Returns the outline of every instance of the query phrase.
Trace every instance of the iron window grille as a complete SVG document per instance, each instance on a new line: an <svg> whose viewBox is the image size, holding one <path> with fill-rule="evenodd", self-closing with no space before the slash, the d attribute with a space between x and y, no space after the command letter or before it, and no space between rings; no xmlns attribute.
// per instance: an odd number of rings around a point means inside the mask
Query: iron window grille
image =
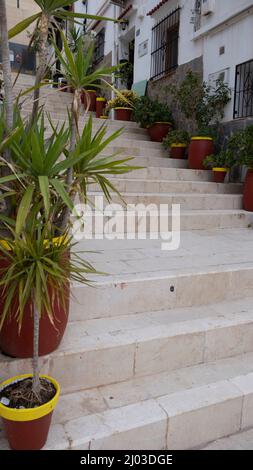
<svg viewBox="0 0 253 470"><path fill-rule="evenodd" d="M251 60L238 65L237 65L236 69L235 86L234 109L234 119L239 118L253 117L253 60Z"/></svg>
<svg viewBox="0 0 253 470"><path fill-rule="evenodd" d="M152 28L152 41L151 64L151 79L155 79L160 78L176 69L178 66L178 47L179 35L180 13L180 7L179 7Z"/></svg>
<svg viewBox="0 0 253 470"><path fill-rule="evenodd" d="M102 29L102 30L97 33L95 41L94 60L94 64L98 64L104 58L105 40L105 28Z"/></svg>

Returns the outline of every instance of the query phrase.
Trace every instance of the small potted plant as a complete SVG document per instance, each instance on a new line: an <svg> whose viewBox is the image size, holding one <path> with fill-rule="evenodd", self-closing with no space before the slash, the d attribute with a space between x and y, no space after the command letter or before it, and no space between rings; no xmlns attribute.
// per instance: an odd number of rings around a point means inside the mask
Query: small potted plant
<svg viewBox="0 0 253 470"><path fill-rule="evenodd" d="M205 158L204 163L205 168L212 169L213 173L214 182L219 183L224 183L225 178L228 172L233 166L235 162L233 155L229 150L221 150L218 154L214 155L214 154L209 156Z"/></svg>
<svg viewBox="0 0 253 470"><path fill-rule="evenodd" d="M172 130L174 131L170 131L163 141L163 147L166 149L170 149L170 157L172 158L179 159L183 159L185 156L186 150L190 142L190 137L188 132L183 130Z"/></svg>
<svg viewBox="0 0 253 470"><path fill-rule="evenodd" d="M133 115L133 111L138 100L138 97L136 93L130 90L118 90L116 95L114 99L108 101L105 111L105 114L108 115L111 110L115 108L115 114L116 120L131 121Z"/></svg>
<svg viewBox="0 0 253 470"><path fill-rule="evenodd" d="M105 115L106 103L106 98L102 97L96 97L96 118L100 118Z"/></svg>
<svg viewBox="0 0 253 470"><path fill-rule="evenodd" d="M172 114L169 108L166 104L160 103L157 101L152 100L148 97L141 97L135 108L134 117L137 123L138 121L142 127L147 128L150 137L152 141L158 142L162 142L172 128L173 126L173 121Z"/></svg>

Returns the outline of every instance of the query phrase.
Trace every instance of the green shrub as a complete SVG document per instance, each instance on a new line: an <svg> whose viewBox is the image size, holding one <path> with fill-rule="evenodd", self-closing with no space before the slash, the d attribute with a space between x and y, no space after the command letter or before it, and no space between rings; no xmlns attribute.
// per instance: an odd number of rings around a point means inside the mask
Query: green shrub
<svg viewBox="0 0 253 470"><path fill-rule="evenodd" d="M147 128L156 122L171 122L173 125L173 119L171 111L168 106L157 101L152 100L148 97L145 96L140 98L135 107L134 114L134 118L136 122L140 123L141 127Z"/></svg>
<svg viewBox="0 0 253 470"><path fill-rule="evenodd" d="M165 149L166 149L170 148L172 144L184 144L189 145L190 141L190 137L188 132L183 130L173 130L175 131L170 131L166 137L163 141L163 145Z"/></svg>

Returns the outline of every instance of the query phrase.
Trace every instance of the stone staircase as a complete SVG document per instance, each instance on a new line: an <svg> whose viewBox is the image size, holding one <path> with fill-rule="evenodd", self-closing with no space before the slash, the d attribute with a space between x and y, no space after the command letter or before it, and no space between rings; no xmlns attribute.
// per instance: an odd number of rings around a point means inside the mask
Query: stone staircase
<svg viewBox="0 0 253 470"><path fill-rule="evenodd" d="M108 272L107 276L96 277L95 289L73 284L70 321L60 348L49 357L42 358L42 372L52 375L61 383L62 395L54 416L46 449L106 450L110 449L137 450L210 448L209 443L253 427L253 250L252 215L242 210L242 186L238 184L213 184L211 172L187 170L187 163L169 159L159 145L150 142L145 132L134 123L127 123L124 134L112 148L122 149L126 155L135 155L134 163L146 166L146 168L112 179L129 203L178 203L182 205L181 224L182 228L180 248L176 251L161 251L161 240L88 240L80 242L80 249L91 250L87 257L99 271ZM71 98L70 94L44 89L46 108L54 110L54 119L64 119ZM12 359L0 354L0 379L31 370L31 361ZM0 427L0 449L8 448ZM108 121L110 131L125 124ZM98 188L93 187L91 197L99 193ZM101 121L94 119L95 129Z"/></svg>

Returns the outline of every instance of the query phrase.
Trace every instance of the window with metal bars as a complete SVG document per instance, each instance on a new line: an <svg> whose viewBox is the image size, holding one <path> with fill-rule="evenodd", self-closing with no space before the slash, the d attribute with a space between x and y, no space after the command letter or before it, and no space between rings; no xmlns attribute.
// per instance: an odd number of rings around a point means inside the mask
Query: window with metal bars
<svg viewBox="0 0 253 470"><path fill-rule="evenodd" d="M237 65L236 70L235 87L234 110L234 119L239 118L253 117L253 59L244 63Z"/></svg>
<svg viewBox="0 0 253 470"><path fill-rule="evenodd" d="M102 29L102 30L97 33L95 41L94 60L94 64L98 64L104 57L105 38L105 28Z"/></svg>
<svg viewBox="0 0 253 470"><path fill-rule="evenodd" d="M178 65L178 47L179 35L180 13L180 8L178 8L152 28L152 41L151 64L151 79L157 79L176 69Z"/></svg>

